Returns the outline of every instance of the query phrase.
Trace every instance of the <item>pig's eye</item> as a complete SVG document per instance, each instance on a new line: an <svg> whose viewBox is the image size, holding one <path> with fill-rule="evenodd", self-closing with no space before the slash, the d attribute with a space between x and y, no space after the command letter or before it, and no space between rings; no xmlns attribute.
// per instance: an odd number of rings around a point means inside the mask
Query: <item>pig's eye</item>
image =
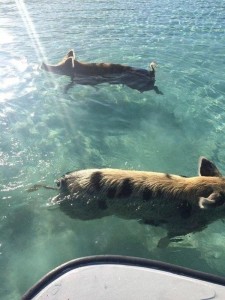
<svg viewBox="0 0 225 300"><path fill-rule="evenodd" d="M57 187L59 187L60 189L61 185L61 180L57 180L56 183Z"/></svg>
<svg viewBox="0 0 225 300"><path fill-rule="evenodd" d="M65 179L63 178L59 178L61 179L55 180L55 182L56 184L59 189L61 190L65 188Z"/></svg>

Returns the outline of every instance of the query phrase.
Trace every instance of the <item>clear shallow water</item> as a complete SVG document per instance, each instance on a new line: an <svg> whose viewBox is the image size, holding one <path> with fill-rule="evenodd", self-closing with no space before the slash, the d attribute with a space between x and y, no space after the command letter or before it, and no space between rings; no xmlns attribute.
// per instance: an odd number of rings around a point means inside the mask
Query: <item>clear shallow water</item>
<svg viewBox="0 0 225 300"><path fill-rule="evenodd" d="M225 40L224 1L167 1L125 1L65 1L52 5L42 1L34 1L25 4L20 1L2 1L0 9L0 126L1 130L0 143L0 299L17 299L46 272L66 261L81 256L99 254L124 254L157 259L221 275L225 274L224 258L225 226L221 221L211 225L203 232L185 237L182 243L171 244L167 249L157 249L157 242L164 233L162 229L143 226L134 221L126 221L113 217L95 221L84 222L70 219L60 211L47 209L46 204L49 198L55 195L54 191L40 191L30 194L25 191L31 185L38 182L45 182L50 185L65 172L75 169L107 166L111 167L159 171L194 176L197 171L198 156L203 155L213 160L225 175L224 128L225 124L224 83L224 44ZM164 92L163 97L150 91L142 94L127 87L104 85L98 87L76 86L65 95L62 91L68 80L40 72L38 64L44 60L53 63L61 59L70 48L74 48L79 59L90 61L108 61L146 68L153 59L159 64L156 77L158 87Z"/></svg>

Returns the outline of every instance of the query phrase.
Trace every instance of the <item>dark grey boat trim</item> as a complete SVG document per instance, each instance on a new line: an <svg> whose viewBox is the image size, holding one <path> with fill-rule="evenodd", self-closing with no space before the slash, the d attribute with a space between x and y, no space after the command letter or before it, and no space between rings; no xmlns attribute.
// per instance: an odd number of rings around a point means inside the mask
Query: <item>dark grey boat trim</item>
<svg viewBox="0 0 225 300"><path fill-rule="evenodd" d="M81 258L75 259L63 264L49 272L23 295L22 300L29 300L36 296L40 291L53 281L60 277L62 275L74 269L91 265L110 264L124 265L142 267L164 271L196 279L201 280L220 285L225 286L225 277L222 277L215 275L198 271L183 267L163 262L141 258L124 256L108 255L101 255L99 256L92 256Z"/></svg>

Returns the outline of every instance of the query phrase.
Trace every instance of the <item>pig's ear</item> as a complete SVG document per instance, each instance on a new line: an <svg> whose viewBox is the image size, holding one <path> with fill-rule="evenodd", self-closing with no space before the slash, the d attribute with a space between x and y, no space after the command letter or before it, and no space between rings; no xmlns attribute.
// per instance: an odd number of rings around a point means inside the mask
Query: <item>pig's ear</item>
<svg viewBox="0 0 225 300"><path fill-rule="evenodd" d="M67 60L67 58L72 57L74 60L75 58L75 54L73 49L71 49L66 55L63 59L63 60Z"/></svg>
<svg viewBox="0 0 225 300"><path fill-rule="evenodd" d="M202 209L208 209L215 208L224 204L225 202L225 196L222 194L217 192L213 192L208 198L202 197L199 198L199 207Z"/></svg>
<svg viewBox="0 0 225 300"><path fill-rule="evenodd" d="M200 157L199 162L198 175L201 176L217 177L221 177L222 175L214 164L210 161L204 157Z"/></svg>

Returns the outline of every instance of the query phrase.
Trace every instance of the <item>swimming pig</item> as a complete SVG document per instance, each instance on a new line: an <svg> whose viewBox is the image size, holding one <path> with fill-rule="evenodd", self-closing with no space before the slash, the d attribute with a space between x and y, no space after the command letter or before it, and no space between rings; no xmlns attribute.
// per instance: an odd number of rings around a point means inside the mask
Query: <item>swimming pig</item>
<svg viewBox="0 0 225 300"><path fill-rule="evenodd" d="M72 172L66 174L57 181L59 194L50 201L54 204L58 204L61 210L71 217L84 220L96 219L108 216L113 215L126 219L136 219L143 223L166 228L168 233L166 237L162 238L159 243L159 246L164 247L169 243L171 238L185 235L189 233L203 230L208 224L225 217L225 179L212 162L203 157L199 161L199 176L189 178L181 176L169 174L153 172L113 169L89 169ZM38 188L39 184L34 187Z"/></svg>
<svg viewBox="0 0 225 300"><path fill-rule="evenodd" d="M65 91L66 91L75 84L88 85L92 86L103 83L118 84L122 84L142 92L150 90L154 90L157 94L163 94L159 90L155 85L155 68L156 64L151 62L150 66L151 70L148 70L136 68L118 64L106 63L92 63L80 62L75 59L75 54L73 50L70 50L67 54L62 60L62 61L55 65L49 65L42 62L41 69L60 75L65 75L71 77L71 82L66 87Z"/></svg>

